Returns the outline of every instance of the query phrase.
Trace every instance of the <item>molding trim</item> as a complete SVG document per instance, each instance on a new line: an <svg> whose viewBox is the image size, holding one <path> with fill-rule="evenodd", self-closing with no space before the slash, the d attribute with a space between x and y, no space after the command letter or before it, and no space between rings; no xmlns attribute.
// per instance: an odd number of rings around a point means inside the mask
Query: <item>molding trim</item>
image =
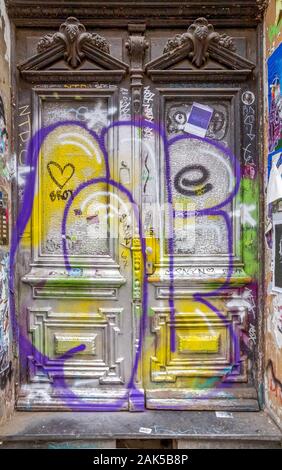
<svg viewBox="0 0 282 470"><path fill-rule="evenodd" d="M61 19L72 15L83 20L84 24L97 26L114 25L125 26L130 21L146 21L148 27L184 25L189 20L193 20L202 15L208 15L210 19L214 19L216 25L233 26L253 26L262 21L265 10L268 6L269 0L240 0L233 2L226 0L203 0L181 1L175 0L165 1L146 1L139 3L133 0L114 1L108 2L104 0L88 1L81 0L77 1L70 0L69 2L51 0L47 2L43 0L5 0L9 16L19 26L38 26L38 21L42 27L61 23Z"/></svg>

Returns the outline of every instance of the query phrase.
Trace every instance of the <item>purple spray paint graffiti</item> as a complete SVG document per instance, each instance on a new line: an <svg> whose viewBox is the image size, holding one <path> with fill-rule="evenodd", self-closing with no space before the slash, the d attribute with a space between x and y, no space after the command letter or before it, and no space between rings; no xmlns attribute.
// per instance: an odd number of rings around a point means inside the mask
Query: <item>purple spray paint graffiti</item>
<svg viewBox="0 0 282 470"><path fill-rule="evenodd" d="M107 134L111 128L123 126L149 128L158 134L163 143L165 163L166 194L169 210L168 254L169 258L169 304L171 319L173 323L175 313L174 296L174 264L173 255L174 251L173 222L175 215L173 208L173 198L171 176L171 170L170 149L176 142L185 139L196 139L211 145L224 154L234 170L234 186L227 199L212 207L195 211L183 211L182 218L211 215L222 217L227 227L229 260L226 278L219 288L205 293L198 292L194 294L194 299L206 306L217 314L224 324L228 321L207 298L216 296L228 286L233 272L232 247L233 243L232 234L232 220L228 214L221 209L232 201L239 189L240 179L239 165L229 149L207 138L187 134L182 136L178 136L168 140L164 130L151 122L143 119L137 123L130 121L118 121L103 129L99 135L87 128L85 124L75 121L66 121L57 123L38 131L31 140L28 148L26 164L30 166L31 170L27 180L21 209L13 233L11 247L9 284L10 290L11 315L14 334L19 336L21 352L28 356L32 348L34 357L42 363L44 356L41 351L34 351L34 347L21 330L17 322L14 297L14 268L15 258L20 239L31 215L34 198L38 157L41 146L49 134L60 126L73 125L83 128L94 138L103 155L105 168L105 176L100 178L92 179L83 183L73 192L72 197L67 200L62 221L63 251L66 268L69 272L72 268L69 263L66 236L67 215L76 198L83 189L95 184L104 183L120 192L128 201L132 205L136 222L139 232L143 265L146 265L146 242L142 232L142 225L136 204L129 190L111 178L109 158L105 143ZM85 402L78 398L71 390L65 380L64 373L64 364L67 359L84 349L86 345L82 344L60 357L61 365L61 377L54 386L61 387L66 391L62 399L69 409L77 405L84 410L119 410L127 396L118 400L113 404L101 404ZM137 404L139 391L135 387L135 378L141 355L143 341L147 323L148 295L147 276L144 269L142 284L142 314L139 333L140 345L136 352L129 382L127 388L131 395L136 397ZM231 324L227 324L234 346L234 362L238 360L239 354L236 335ZM171 350L175 351L175 328L171 327L170 344Z"/></svg>

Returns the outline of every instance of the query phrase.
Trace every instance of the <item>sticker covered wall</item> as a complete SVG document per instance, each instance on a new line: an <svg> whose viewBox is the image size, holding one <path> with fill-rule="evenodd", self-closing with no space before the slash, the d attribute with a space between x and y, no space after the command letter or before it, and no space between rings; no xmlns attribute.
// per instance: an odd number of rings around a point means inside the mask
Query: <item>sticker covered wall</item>
<svg viewBox="0 0 282 470"><path fill-rule="evenodd" d="M266 158L264 174L266 189L266 211L265 230L266 261L265 265L266 287L267 292L265 310L265 394L267 407L278 424L282 426L282 397L281 392L282 370L282 205L282 168L281 164L282 140L282 56L281 29L281 13L276 9L270 8L266 18L266 28L268 32L266 48L269 55L266 62L268 80L267 85L267 95L268 99L267 110L267 128L268 142L266 148Z"/></svg>
<svg viewBox="0 0 282 470"><path fill-rule="evenodd" d="M4 0L1 0L0 5L0 423L6 419L11 413L14 405L14 390L13 379L11 329L9 306L8 270L9 262L9 248L10 226L11 204L10 186L11 184L12 170L10 154L10 46L10 29L8 17L5 9Z"/></svg>
<svg viewBox="0 0 282 470"><path fill-rule="evenodd" d="M7 245L8 238L8 231L7 222L8 218L7 195L6 188L4 187L5 183L5 173L8 144L8 135L3 101L0 96L0 146L1 180L0 193L0 247ZM8 357L9 337L8 298L7 273L7 257L1 253L0 290L1 288L0 305L0 375L3 375L9 364Z"/></svg>
<svg viewBox="0 0 282 470"><path fill-rule="evenodd" d="M10 340L9 307L8 276L9 257L8 253L9 243L9 214L10 208L9 183L10 177L8 167L8 133L4 105L1 95L0 98L0 180L0 382L1 388L5 387L7 376L10 372Z"/></svg>

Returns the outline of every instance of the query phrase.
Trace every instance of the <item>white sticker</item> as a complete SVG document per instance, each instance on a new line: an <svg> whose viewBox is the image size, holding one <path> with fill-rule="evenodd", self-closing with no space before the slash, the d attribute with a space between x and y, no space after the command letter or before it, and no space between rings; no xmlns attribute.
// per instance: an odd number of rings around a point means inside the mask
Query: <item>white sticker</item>
<svg viewBox="0 0 282 470"><path fill-rule="evenodd" d="M233 414L230 412L216 412L216 417L219 418L233 418Z"/></svg>
<svg viewBox="0 0 282 470"><path fill-rule="evenodd" d="M140 427L139 430L140 433L151 434L152 430L151 428Z"/></svg>
<svg viewBox="0 0 282 470"><path fill-rule="evenodd" d="M255 96L253 92L249 91L245 91L242 95L242 102L246 105L252 105L255 101Z"/></svg>

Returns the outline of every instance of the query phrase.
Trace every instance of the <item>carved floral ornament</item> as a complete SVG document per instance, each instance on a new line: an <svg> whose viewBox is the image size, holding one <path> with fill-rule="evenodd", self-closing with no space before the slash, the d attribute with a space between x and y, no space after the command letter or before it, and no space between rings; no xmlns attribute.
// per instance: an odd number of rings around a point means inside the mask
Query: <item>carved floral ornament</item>
<svg viewBox="0 0 282 470"><path fill-rule="evenodd" d="M263 14L267 7L269 6L270 0L256 0L257 6L259 10L259 12Z"/></svg>
<svg viewBox="0 0 282 470"><path fill-rule="evenodd" d="M225 34L215 33L213 25L208 23L207 19L203 18L198 18L193 24L189 26L187 32L182 34L177 34L175 37L168 40L163 52L165 54L174 52L176 49L185 45L190 46L192 50L188 54L193 64L199 68L206 62L209 56L208 50L210 43L216 43L220 46L226 49L235 52L236 48L234 44L233 39Z"/></svg>
<svg viewBox="0 0 282 470"><path fill-rule="evenodd" d="M96 33L87 33L83 24L77 19L73 17L69 17L60 27L58 32L52 34L48 34L42 37L39 42L37 48L38 52L44 52L54 45L62 45L65 49L65 61L73 68L77 68L81 63L84 58L84 52L82 51L82 47L86 42L101 50L103 52L108 54L110 53L109 44L103 37Z"/></svg>

